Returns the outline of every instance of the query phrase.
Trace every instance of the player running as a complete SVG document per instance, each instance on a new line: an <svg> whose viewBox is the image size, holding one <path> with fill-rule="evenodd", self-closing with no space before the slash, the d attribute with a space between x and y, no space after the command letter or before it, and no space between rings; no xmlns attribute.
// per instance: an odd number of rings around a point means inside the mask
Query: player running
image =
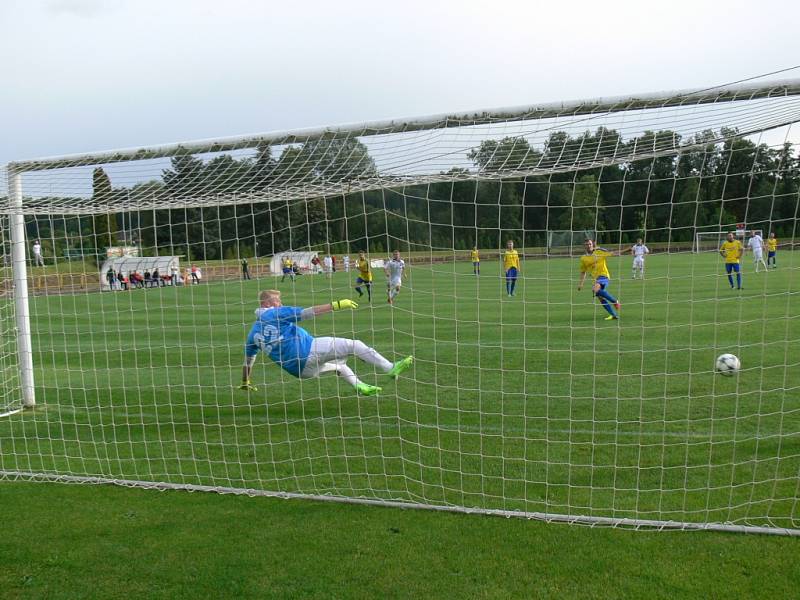
<svg viewBox="0 0 800 600"><path fill-rule="evenodd" d="M507 249L503 255L503 264L505 275L506 287L507 295L510 297L514 296L516 282L520 268L520 264L518 252L514 248L514 242L510 240L507 243Z"/></svg>
<svg viewBox="0 0 800 600"><path fill-rule="evenodd" d="M480 273L480 257L479 252L476 245L470 252L470 259L472 263L473 267L473 274L479 277Z"/></svg>
<svg viewBox="0 0 800 600"><path fill-rule="evenodd" d="M644 245L643 241L640 237L634 246L630 250L631 254L633 255L632 278L636 280L638 274L640 279L644 279L644 274L645 256L650 252L646 245Z"/></svg>
<svg viewBox="0 0 800 600"><path fill-rule="evenodd" d="M617 254L596 246L593 240L587 239L584 244L586 254L580 258L580 278L578 286L578 292L582 289L587 273L591 274L594 280L592 288L593 292L609 315L605 320L615 320L619 319L618 312L621 307L617 299L606 290L610 282L610 274L606 262L607 258Z"/></svg>
<svg viewBox="0 0 800 600"><path fill-rule="evenodd" d="M742 288L740 268L740 260L743 254L743 247L740 241L734 239L734 234L731 232L727 234L727 240L721 245L720 252L721 256L725 258L725 266L727 275L731 289L734 289L734 280L732 274L734 271L736 274L736 279L737 287L740 291Z"/></svg>
<svg viewBox="0 0 800 600"><path fill-rule="evenodd" d="M778 245L778 241L775 236L774 232L771 232L768 237L766 242L768 253L767 261L767 265L771 264L773 269L777 268L776 259L776 254Z"/></svg>
<svg viewBox="0 0 800 600"><path fill-rule="evenodd" d="M399 293L402 285L402 281L405 277L405 262L401 259L399 250L395 250L391 259L386 264L384 268L385 274L387 278L387 300L390 305L393 305L395 299Z"/></svg>
<svg viewBox="0 0 800 600"><path fill-rule="evenodd" d="M359 273L356 279L356 285L354 289L358 292L359 297L363 297L362 285L366 288L369 302L371 303L371 292L373 277L370 264L363 251L359 253L358 259L356 262L356 267Z"/></svg>
<svg viewBox="0 0 800 600"><path fill-rule="evenodd" d="M762 237L753 229L752 235L748 242L748 246L753 252L755 271L757 274L759 271L759 264L763 265L765 272L769 269L763 258L763 250L764 242Z"/></svg>
<svg viewBox="0 0 800 600"><path fill-rule="evenodd" d="M264 351L273 362L295 377L303 379L316 377L328 372L334 372L359 393L366 396L372 396L381 392L382 388L362 382L345 362L352 356L373 365L393 379L412 366L413 357L409 356L393 364L375 350L358 340L333 337L314 337L296 323L333 311L357 308L358 304L348 299L307 308L282 306L281 292L277 290L265 290L259 294L260 306L256 311L256 320L247 338L245 349L245 358L240 389L254 392L258 389L251 384L250 377L252 367L259 352Z"/></svg>

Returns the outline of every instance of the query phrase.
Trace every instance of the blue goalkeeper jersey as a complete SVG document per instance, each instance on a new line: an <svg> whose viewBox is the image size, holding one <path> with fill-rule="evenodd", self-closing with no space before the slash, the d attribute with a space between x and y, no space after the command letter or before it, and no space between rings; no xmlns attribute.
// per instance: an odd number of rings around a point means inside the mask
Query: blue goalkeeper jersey
<svg viewBox="0 0 800 600"><path fill-rule="evenodd" d="M301 317L302 307L283 307L256 310L257 318L248 335L244 354L249 357L257 356L259 351L264 351L272 361L294 376L299 377L305 366L311 349L313 337L305 330L295 324Z"/></svg>

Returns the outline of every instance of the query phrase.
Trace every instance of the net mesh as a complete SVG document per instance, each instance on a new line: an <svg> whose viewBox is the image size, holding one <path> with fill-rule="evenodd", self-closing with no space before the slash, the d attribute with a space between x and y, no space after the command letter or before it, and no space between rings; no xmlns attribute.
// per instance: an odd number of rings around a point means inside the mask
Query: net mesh
<svg viewBox="0 0 800 600"><path fill-rule="evenodd" d="M793 145L800 106L794 87L768 86L739 96L726 92L553 106L516 113L487 113L205 142L11 164L22 180L37 408L0 421L0 477L70 477L372 500L639 524L670 521L686 527L714 522L797 529L800 412L798 362L798 264L793 251L798 215L798 157ZM394 381L353 357L348 363L365 382L383 387L379 396L363 397L334 374L299 380L261 355L250 378L257 391L240 391L243 348L262 289L278 287L285 305L307 307L353 296L362 307L301 323L314 335L360 339L393 362L413 354L415 366ZM758 279L743 266L744 292L731 291L721 256L691 253L698 231L721 230L732 222L775 233L780 244L776 266ZM604 321L614 303L595 300L589 281L579 293L580 263L574 252L586 236L598 237L611 253L609 293L622 304L619 321ZM20 403L9 269L4 263L2 360L5 407ZM391 306L381 265L397 249L407 263L406 279ZM648 244L647 279L629 280L632 243L640 237ZM727 351L740 357L744 369L733 379L713 375L715 357ZM358 253L374 266L372 286L356 282ZM512 241L521 258L516 281L508 277L507 241ZM319 257L284 274L283 257ZM567 232L569 251L553 251L554 232ZM4 257L8 255L9 223L2 219ZM14 211L12 197L0 203L4 216ZM43 266L31 252L40 241Z"/></svg>

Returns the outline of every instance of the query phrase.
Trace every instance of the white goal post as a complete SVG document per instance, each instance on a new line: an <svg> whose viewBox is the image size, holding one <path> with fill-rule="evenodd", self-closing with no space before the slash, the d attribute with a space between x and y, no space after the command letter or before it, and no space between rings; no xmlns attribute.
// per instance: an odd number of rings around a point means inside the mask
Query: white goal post
<svg viewBox="0 0 800 600"><path fill-rule="evenodd" d="M582 253L585 240L590 239L596 243L600 242L596 231L592 229L582 229L580 230L553 230L547 231L547 248L548 254L552 254L565 253L569 254Z"/></svg>
<svg viewBox="0 0 800 600"><path fill-rule="evenodd" d="M729 233L734 233L735 237L741 241L744 246L746 241L754 232L763 238L763 231L760 229L749 230L732 228L722 231L698 231L695 235L693 248L693 252L697 253L705 251L718 251Z"/></svg>
<svg viewBox="0 0 800 600"><path fill-rule="evenodd" d="M0 480L108 483L154 489L184 489L511 516L588 525L800 535L800 398L798 259L793 253L800 213L800 79L542 104L176 143L12 162L0 171L0 245L5 276L0 285ZM768 277L738 272L746 284L735 291L719 261L698 253L737 220L781 238L780 257ZM316 255L350 259L322 277L281 277L284 256L307 269ZM191 277L191 285L120 286L118 274L155 271ZM647 279L629 279L630 247L640 237L648 241ZM713 362L723 352L738 355L743 366L734 377L716 377ZM105 259L104 250L129 247L139 255ZM583 257L586 237L602 239L603 249ZM387 287L384 265L397 277ZM386 260L398 252L405 266Z"/></svg>

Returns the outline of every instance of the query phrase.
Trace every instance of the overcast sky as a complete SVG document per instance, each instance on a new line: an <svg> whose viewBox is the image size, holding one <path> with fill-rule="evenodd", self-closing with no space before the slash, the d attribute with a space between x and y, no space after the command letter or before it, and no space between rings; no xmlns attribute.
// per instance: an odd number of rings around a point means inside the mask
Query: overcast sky
<svg viewBox="0 0 800 600"><path fill-rule="evenodd" d="M232 135L571 99L712 86L800 64L800 2L767 0L711 2L701 0L580 2L406 0L392 2L345 0L278 2L243 0L1 0L0 5L0 47L4 76L0 104L0 164L13 160ZM800 69L774 78L800 78Z"/></svg>

